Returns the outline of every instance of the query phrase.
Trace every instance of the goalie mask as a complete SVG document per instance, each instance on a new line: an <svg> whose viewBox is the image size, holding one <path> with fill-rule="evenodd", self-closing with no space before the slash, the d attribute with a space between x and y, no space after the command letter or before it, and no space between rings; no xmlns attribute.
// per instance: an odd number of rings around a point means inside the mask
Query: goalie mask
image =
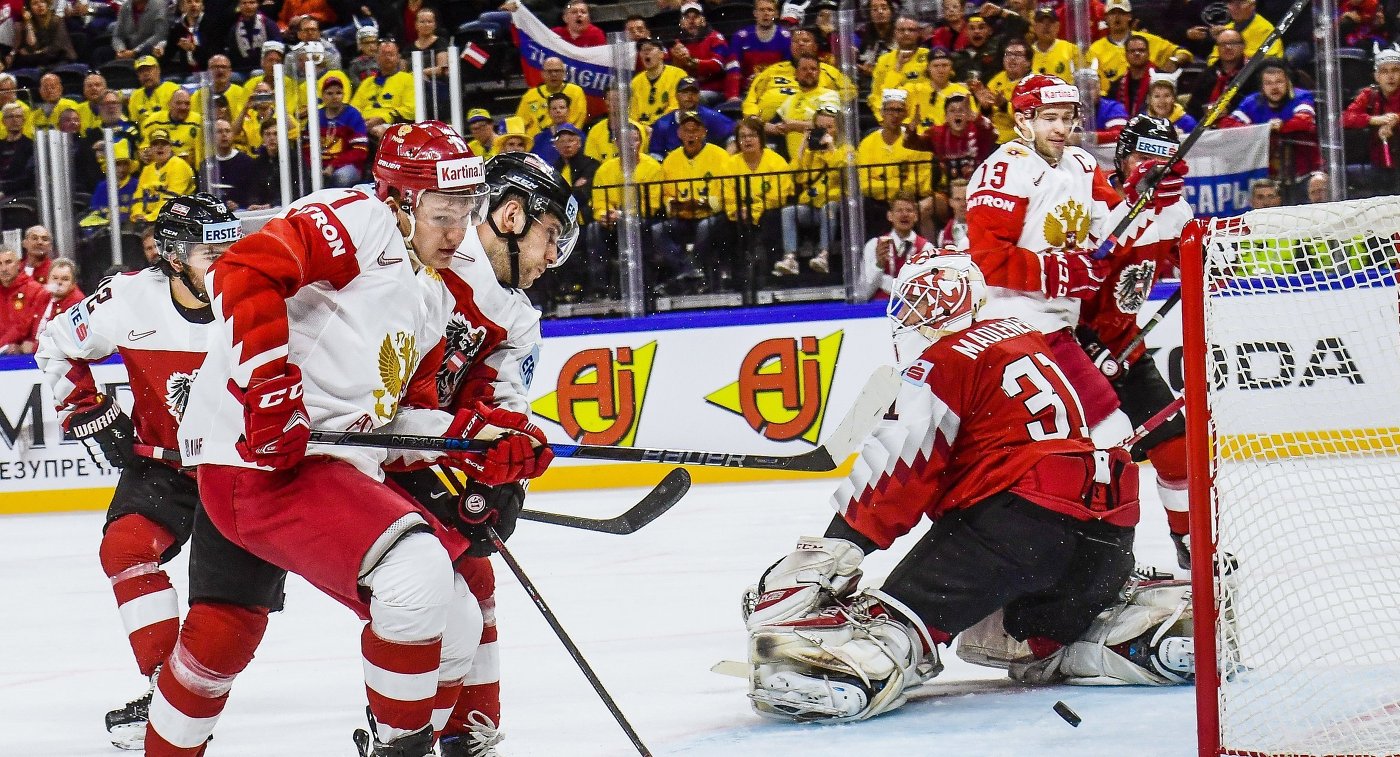
<svg viewBox="0 0 1400 757"><path fill-rule="evenodd" d="M986 299L987 292L984 276L968 254L933 254L913 257L899 272L887 305L887 316L891 321L897 356L902 364L915 358L929 346L946 336L969 328Z"/></svg>
<svg viewBox="0 0 1400 757"><path fill-rule="evenodd" d="M173 198L164 204L155 222L154 235L160 254L157 264L167 275L180 278L191 291L203 301L209 302L201 287L196 287L184 266L197 251L206 251L211 261L243 236L242 225L223 201L206 192ZM179 261L182 265L178 272L170 263Z"/></svg>
<svg viewBox="0 0 1400 757"><path fill-rule="evenodd" d="M1138 153L1168 162L1176 154L1179 144L1179 140L1176 130L1167 119L1144 114L1139 114L1132 117L1119 135L1116 146L1114 161L1116 174L1120 182L1126 180L1129 170L1126 166L1126 161L1131 154Z"/></svg>

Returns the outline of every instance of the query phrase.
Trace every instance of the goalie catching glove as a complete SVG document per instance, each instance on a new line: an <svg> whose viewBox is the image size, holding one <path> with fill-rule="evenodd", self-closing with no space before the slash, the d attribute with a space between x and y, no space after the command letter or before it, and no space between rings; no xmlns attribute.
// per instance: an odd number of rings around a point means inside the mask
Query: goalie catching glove
<svg viewBox="0 0 1400 757"><path fill-rule="evenodd" d="M493 441L487 452L449 452L441 462L446 465L464 470L472 480L488 486L492 486L536 477L544 472L554 457L543 432L523 414L478 403L475 408L459 412L445 434L451 437Z"/></svg>
<svg viewBox="0 0 1400 757"><path fill-rule="evenodd" d="M125 468L134 462L136 458L134 447L135 434L133 422L121 409L110 395L98 395L98 405L90 410L71 414L67 419L66 430L83 443L93 462L117 468Z"/></svg>

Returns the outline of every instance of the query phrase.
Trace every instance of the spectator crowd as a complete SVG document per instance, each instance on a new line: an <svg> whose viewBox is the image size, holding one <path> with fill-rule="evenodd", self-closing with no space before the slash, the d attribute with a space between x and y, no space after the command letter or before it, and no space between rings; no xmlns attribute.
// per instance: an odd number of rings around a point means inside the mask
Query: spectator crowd
<svg viewBox="0 0 1400 757"><path fill-rule="evenodd" d="M862 290L875 286L893 258L926 244L957 247L966 240L965 182L978 162L1015 135L1009 100L1016 81L1032 72L1074 81L1081 68L1097 72L1096 105L1083 141L1111 142L1133 113L1166 117L1184 136L1212 110L1246 60L1267 57L1258 73L1227 103L1217 129L1267 123L1272 127L1270 178L1250 192L1256 202L1304 202L1327 194L1318 143L1312 22L1307 13L1268 49L1260 48L1289 3L1275 0L1146 0L1091 0L1088 44L1070 42L1069 4L1028 0L902 6L894 0L858 0L856 33L843 35L836 25L837 3L659 1L645 17L606 5L525 0L566 41L585 48L607 44L605 31L621 32L637 43L636 69L627 87L593 99L571 80L565 60L550 57L538 65L540 82L505 101L468 99L467 125L473 149L485 158L506 151L532 151L551 163L576 189L585 250L551 285L555 302L615 298L621 211L633 202L656 295L840 283L843 210L863 214ZM0 219L24 218L24 250L0 253L0 291L6 299L4 352L27 349L14 313L73 297L39 258L84 281L29 239L33 220L11 211L32 203L36 179L34 136L47 128L72 134L71 176L82 210L77 238L96 248L108 226L107 148L113 155L121 226L136 240L168 196L191 192L201 180L236 209L268 209L282 202L272 76L282 62L295 170L294 195L307 190L311 151L319 152L324 186L361 184L383 132L414 117L417 102L409 54L422 51L430 98L442 99L451 41L462 43L466 63L481 68L478 29L515 3L413 0L245 0L208 6L201 0L2 0L13 7L0 38ZM1380 194L1398 190L1392 148L1400 113L1400 49L1392 47L1400 1L1342 0L1341 35L1348 57L1343 125L1356 149L1355 185ZM90 268L106 256L80 245L60 253ZM317 62L316 103L307 102L304 61ZM642 190L624 198L624 157ZM320 144L307 144L308 117L319 123Z"/></svg>

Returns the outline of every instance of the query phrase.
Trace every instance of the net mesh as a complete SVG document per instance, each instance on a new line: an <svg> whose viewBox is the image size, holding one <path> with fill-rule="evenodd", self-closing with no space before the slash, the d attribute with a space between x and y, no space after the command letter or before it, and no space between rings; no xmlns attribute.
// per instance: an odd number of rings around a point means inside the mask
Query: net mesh
<svg viewBox="0 0 1400 757"><path fill-rule="evenodd" d="M1394 755L1400 752L1400 325L1395 272L1400 225L1400 201L1379 199L1253 211L1240 217L1214 220L1205 241L1205 324L1216 537L1220 740L1223 754Z"/></svg>

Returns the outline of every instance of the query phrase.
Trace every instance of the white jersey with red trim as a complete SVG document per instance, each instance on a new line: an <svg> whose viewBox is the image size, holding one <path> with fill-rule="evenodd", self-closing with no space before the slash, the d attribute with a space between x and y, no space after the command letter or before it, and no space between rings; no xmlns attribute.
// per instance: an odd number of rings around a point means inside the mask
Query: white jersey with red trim
<svg viewBox="0 0 1400 757"><path fill-rule="evenodd" d="M1052 166L1032 148L1019 140L1005 143L975 170L968 191L968 251L988 279L988 301L979 314L979 319L1021 318L1046 334L1077 325L1081 301L1071 298L1048 298L1045 293L1039 253L1076 251L1093 248L1106 231L1104 224L1110 203L1117 196L1091 154L1077 147L1066 146L1060 162Z"/></svg>
<svg viewBox="0 0 1400 757"><path fill-rule="evenodd" d="M497 278L477 233L473 230L467 233L449 269L440 272L442 276L424 279L431 286L448 288L454 304L446 329L446 340L443 362L437 373L437 391L440 408L453 412L472 407L478 401L530 415L528 393L538 361L541 339L540 316L523 290L503 286Z"/></svg>
<svg viewBox="0 0 1400 757"><path fill-rule="evenodd" d="M253 467L234 448L244 429L243 408L229 389L230 380L242 388L252 381L282 374L289 363L301 369L305 404L313 429L442 435L452 416L433 409L435 401L410 402L404 398L425 380L430 393L433 371L419 371L420 363L440 346L451 305L444 288L434 297L422 284L390 210L374 197L359 190L331 189L298 199L260 230L235 244L211 269L207 277L216 321L208 357L194 385L188 412L179 432L184 463ZM327 455L346 460L377 480L390 454L382 449L311 444L307 454ZM394 459L432 459L438 455L393 454Z"/></svg>
<svg viewBox="0 0 1400 757"><path fill-rule="evenodd" d="M131 416L139 442L174 452L177 446L176 431L187 404L191 385L199 370L213 326L210 311L181 309L173 302L168 275L155 267L119 275L106 279L93 294L47 322L39 336L35 357L45 383L55 399L59 420L66 424L70 415L97 407L99 394L89 366L119 352L125 365L134 400Z"/></svg>

